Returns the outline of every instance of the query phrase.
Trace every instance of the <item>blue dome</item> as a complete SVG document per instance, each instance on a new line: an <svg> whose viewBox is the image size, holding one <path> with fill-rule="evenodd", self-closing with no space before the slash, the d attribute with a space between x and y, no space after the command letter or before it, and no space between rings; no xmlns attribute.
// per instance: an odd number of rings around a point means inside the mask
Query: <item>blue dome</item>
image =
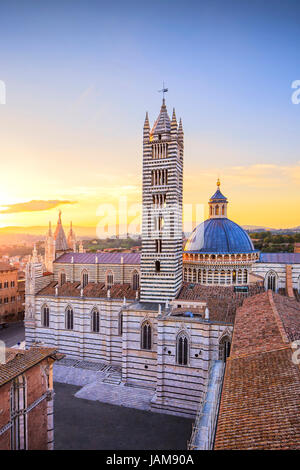
<svg viewBox="0 0 300 470"><path fill-rule="evenodd" d="M198 253L247 253L255 251L254 247L250 238L244 229L232 221L226 218L211 218L200 224L194 229L186 243L184 251Z"/></svg>

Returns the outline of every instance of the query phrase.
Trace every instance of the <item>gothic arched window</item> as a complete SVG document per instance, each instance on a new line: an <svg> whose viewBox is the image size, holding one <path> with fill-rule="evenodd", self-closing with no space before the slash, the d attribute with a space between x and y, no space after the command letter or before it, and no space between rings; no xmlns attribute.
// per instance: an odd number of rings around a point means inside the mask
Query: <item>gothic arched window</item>
<svg viewBox="0 0 300 470"><path fill-rule="evenodd" d="M94 308L92 311L92 332L99 333L100 329L100 315L98 310L96 309L98 308Z"/></svg>
<svg viewBox="0 0 300 470"><path fill-rule="evenodd" d="M114 280L113 272L111 270L109 271L108 271L106 275L106 279L107 289L109 289L113 286Z"/></svg>
<svg viewBox="0 0 300 470"><path fill-rule="evenodd" d="M59 283L61 287L66 281L66 275L64 271L62 271L61 273L60 271L59 278Z"/></svg>
<svg viewBox="0 0 300 470"><path fill-rule="evenodd" d="M139 273L136 271L133 272L132 280L133 290L138 290L139 288Z"/></svg>
<svg viewBox="0 0 300 470"><path fill-rule="evenodd" d="M186 365L188 364L188 360L189 342L187 337L185 333L180 333L177 337L176 348L176 360L177 364L182 365Z"/></svg>
<svg viewBox="0 0 300 470"><path fill-rule="evenodd" d="M141 349L147 350L151 350L152 344L152 329L151 325L149 321L145 321L142 325L141 330Z"/></svg>
<svg viewBox="0 0 300 470"><path fill-rule="evenodd" d="M275 292L277 287L277 276L275 272L273 271L271 271L267 276L267 289Z"/></svg>
<svg viewBox="0 0 300 470"><path fill-rule="evenodd" d="M66 309L65 318L65 326L67 330L73 330L73 310L69 305Z"/></svg>
<svg viewBox="0 0 300 470"><path fill-rule="evenodd" d="M219 207L217 204L215 207L215 215L219 215Z"/></svg>
<svg viewBox="0 0 300 470"><path fill-rule="evenodd" d="M89 281L88 280L88 273L85 269L83 272L82 270L81 279L81 283L83 288L86 287Z"/></svg>
<svg viewBox="0 0 300 470"><path fill-rule="evenodd" d="M11 386L10 395L10 406L11 428L11 450L26 450L27 446L27 432L26 419L27 397L27 388L26 379L24 375L20 375L14 379Z"/></svg>
<svg viewBox="0 0 300 470"><path fill-rule="evenodd" d="M42 326L45 327L49 327L49 307L46 305L45 304L42 308Z"/></svg>
<svg viewBox="0 0 300 470"><path fill-rule="evenodd" d="M121 335L123 334L123 313L122 310L119 314L118 323L118 334Z"/></svg>
<svg viewBox="0 0 300 470"><path fill-rule="evenodd" d="M229 357L231 344L229 337L226 335L220 340L219 345L219 360L221 360L224 362L226 362L227 357Z"/></svg>

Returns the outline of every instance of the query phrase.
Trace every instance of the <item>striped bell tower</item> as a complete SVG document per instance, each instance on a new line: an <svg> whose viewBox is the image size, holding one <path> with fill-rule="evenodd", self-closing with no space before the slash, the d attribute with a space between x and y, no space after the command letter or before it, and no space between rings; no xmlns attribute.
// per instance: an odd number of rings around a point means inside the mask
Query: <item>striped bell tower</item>
<svg viewBox="0 0 300 470"><path fill-rule="evenodd" d="M174 108L171 121L169 117L164 97L160 111L151 131L147 112L143 132L143 203L142 236L141 277L141 301L161 303L174 299L181 286L182 280L182 205L183 183L183 143L184 137L181 119L178 126Z"/></svg>

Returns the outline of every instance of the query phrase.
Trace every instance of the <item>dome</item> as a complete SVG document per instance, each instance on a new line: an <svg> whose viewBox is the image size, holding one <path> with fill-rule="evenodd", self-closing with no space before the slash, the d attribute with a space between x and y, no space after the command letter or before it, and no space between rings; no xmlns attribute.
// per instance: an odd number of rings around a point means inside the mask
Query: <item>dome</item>
<svg viewBox="0 0 300 470"><path fill-rule="evenodd" d="M244 229L237 224L227 218L210 218L200 224L194 229L186 243L184 251L186 252L201 253L218 253L222 254L231 253L247 253L255 251L254 247L250 238Z"/></svg>

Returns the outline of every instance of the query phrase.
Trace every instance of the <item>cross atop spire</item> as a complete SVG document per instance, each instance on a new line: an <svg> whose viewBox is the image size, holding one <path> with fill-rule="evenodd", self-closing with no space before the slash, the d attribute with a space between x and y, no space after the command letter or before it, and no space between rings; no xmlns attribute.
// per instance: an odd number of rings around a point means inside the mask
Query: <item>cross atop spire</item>
<svg viewBox="0 0 300 470"><path fill-rule="evenodd" d="M163 87L160 91L159 89L158 92L162 92L163 94L163 104L165 104L165 93L168 92L168 88L165 87L165 83L163 81Z"/></svg>

